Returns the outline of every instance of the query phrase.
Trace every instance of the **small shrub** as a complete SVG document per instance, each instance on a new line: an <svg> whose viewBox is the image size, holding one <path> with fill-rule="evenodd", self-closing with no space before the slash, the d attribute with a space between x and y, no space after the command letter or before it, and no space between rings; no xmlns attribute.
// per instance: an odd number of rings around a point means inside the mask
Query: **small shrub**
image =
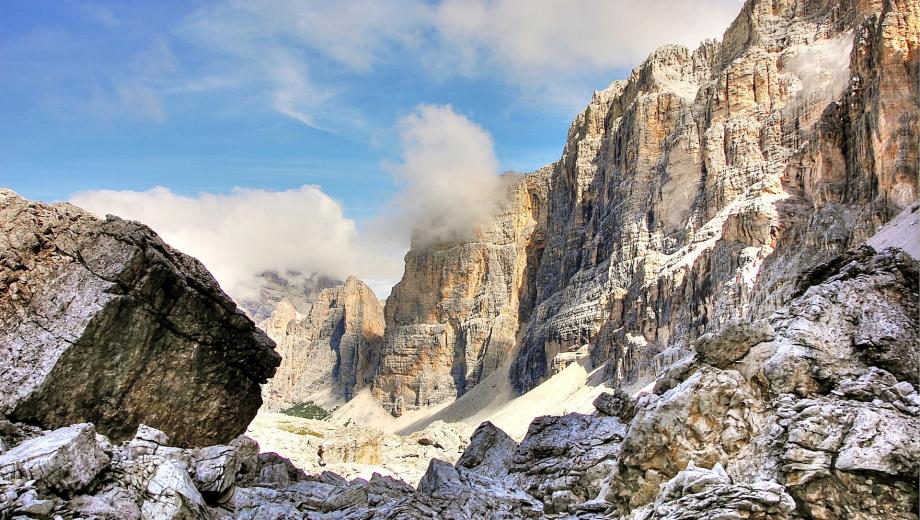
<svg viewBox="0 0 920 520"><path fill-rule="evenodd" d="M297 404L282 411L283 414L301 418L317 420L323 420L330 416L332 412L325 409L317 405L311 401Z"/></svg>

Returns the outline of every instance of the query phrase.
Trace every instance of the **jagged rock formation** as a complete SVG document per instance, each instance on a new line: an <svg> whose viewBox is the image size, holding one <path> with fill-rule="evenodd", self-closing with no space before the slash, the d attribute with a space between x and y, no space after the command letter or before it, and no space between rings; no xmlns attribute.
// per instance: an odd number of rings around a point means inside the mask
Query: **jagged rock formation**
<svg viewBox="0 0 920 520"><path fill-rule="evenodd" d="M239 302L240 307L258 324L270 318L280 303L284 301L291 305L301 314L308 314L319 293L324 289L331 288L342 284L342 282L325 276L314 274L307 275L302 273L289 271L283 274L272 272L266 272L261 275L262 283L257 297L246 298Z"/></svg>
<svg viewBox="0 0 920 520"><path fill-rule="evenodd" d="M510 199L499 215L481 229L477 238L456 244L441 244L422 249L414 248L407 253L405 274L387 300L385 341L373 387L374 395L395 415L400 415L403 411L455 399L491 373L508 358L516 343L520 324L528 319L530 312L529 302L533 301L535 266L542 249L546 206L547 177L539 172L525 177L506 176Z"/></svg>
<svg viewBox="0 0 920 520"><path fill-rule="evenodd" d="M522 219L539 232L508 234L499 242L489 227L477 240L409 251L404 278L389 301L387 340L375 395L394 411L450 399L477 383L481 367L514 355L511 377L518 392L535 387L575 351L587 347L596 365L609 360L609 376L620 383L653 378L689 348L690 341L731 321L763 318L791 297L795 276L859 243L918 197L918 177L920 8L915 0L750 0L720 42L708 41L693 51L677 46L660 47L626 79L598 92L572 124L561 159L529 177L539 214L517 192L495 225L509 230L508 222ZM523 275L506 291L510 264ZM501 255L484 254L502 244ZM488 339L498 329L500 344Z"/></svg>
<svg viewBox="0 0 920 520"><path fill-rule="evenodd" d="M282 361L274 378L264 387L263 391L270 408L282 408L307 401L317 392L330 391L335 396L349 401L358 390L369 383L376 366L384 331L383 308L371 289L355 277L349 277L345 283L319 292L306 315L302 317L294 305L285 298L278 302L270 318L260 325L276 342Z"/></svg>
<svg viewBox="0 0 920 520"><path fill-rule="evenodd" d="M595 360L614 359L610 374L628 381L659 370L653 355L669 347L679 346L734 319L765 316L788 297L796 274L861 242L917 197L918 58L915 52L920 26L916 2L801 1L750 1L719 43L709 42L692 52L671 45L658 50L628 78L597 94L573 125L561 160L554 165L545 250L538 271L537 308L511 375L520 391L540 383L554 354L590 340Z"/></svg>
<svg viewBox="0 0 920 520"><path fill-rule="evenodd" d="M11 418L49 427L92 421L100 431L118 440L130 436L142 421L169 432L179 445L196 445L226 441L243 432L261 404L260 385L272 376L279 361L272 342L234 305L199 262L170 248L154 232L140 224L111 217L103 221L69 204L48 205L26 201L9 190L0 190L0 412Z"/></svg>
<svg viewBox="0 0 920 520"><path fill-rule="evenodd" d="M348 480L329 472L309 477L276 454L261 454L250 439L241 437L226 445L190 450L170 447L167 435L142 425L132 441L114 446L85 424L46 433L0 420L0 439L13 448L0 456L0 518L36 511L38 516L136 518L335 518L339 519L430 518L612 518L621 520L742 518L763 519L917 519L920 440L920 361L914 348L920 340L920 261L895 248L877 252L867 245L808 272L798 281L794 299L757 327L734 324L697 342L693 351L656 384L654 392L633 398L620 392L598 397L596 413L537 418L519 445L488 422L480 426L455 465L434 458L416 488L388 477ZM711 357L717 344L730 345L728 357ZM338 456L350 450L339 442Z"/></svg>

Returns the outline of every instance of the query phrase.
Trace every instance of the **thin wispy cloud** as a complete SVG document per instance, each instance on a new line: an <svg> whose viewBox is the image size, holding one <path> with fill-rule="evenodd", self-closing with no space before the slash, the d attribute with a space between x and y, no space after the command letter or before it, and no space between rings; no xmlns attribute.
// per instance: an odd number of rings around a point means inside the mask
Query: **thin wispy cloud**
<svg viewBox="0 0 920 520"><path fill-rule="evenodd" d="M445 82L459 76L470 78L485 77L503 82L538 104L557 104L572 107L585 102L592 89L604 86L590 83L598 74L636 66L655 46L675 42L693 47L706 38L718 37L740 8L739 0L654 0L638 3L625 0L578 0L570 3L545 0L447 0L433 4L420 0L333 2L306 2L291 0L273 0L255 3L236 0L218 0L190 14L175 31L178 36L222 56L236 56L244 67L258 67L266 81L261 86L273 109L306 125L324 129L355 130L331 121L350 104L349 96L360 95L361 81L375 71L396 65Z"/></svg>

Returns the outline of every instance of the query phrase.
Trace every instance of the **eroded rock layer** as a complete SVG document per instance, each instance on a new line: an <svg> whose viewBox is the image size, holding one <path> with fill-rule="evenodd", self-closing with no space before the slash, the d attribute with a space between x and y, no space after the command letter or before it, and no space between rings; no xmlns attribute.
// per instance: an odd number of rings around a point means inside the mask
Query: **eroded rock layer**
<svg viewBox="0 0 920 520"><path fill-rule="evenodd" d="M279 360L272 341L241 312L198 261L172 249L144 225L111 217L104 221L68 204L47 205L24 200L9 190L0 190L0 412L12 418L50 428L88 421L115 440L131 436L142 421L169 432L179 445L197 445L226 441L243 432L261 404L260 385L273 375Z"/></svg>
<svg viewBox="0 0 920 520"><path fill-rule="evenodd" d="M270 408L281 408L305 402L315 394L326 391L347 401L361 388L367 385L374 373L383 337L384 326L383 307L371 289L357 278L349 277L345 283L319 292L304 317L288 299L279 300L270 318L259 324L277 343L282 360L276 375L263 389Z"/></svg>

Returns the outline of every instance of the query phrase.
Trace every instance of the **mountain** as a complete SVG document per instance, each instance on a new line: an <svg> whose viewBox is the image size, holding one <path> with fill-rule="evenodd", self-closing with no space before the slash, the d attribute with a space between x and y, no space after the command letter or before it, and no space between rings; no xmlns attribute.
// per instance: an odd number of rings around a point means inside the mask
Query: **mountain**
<svg viewBox="0 0 920 520"><path fill-rule="evenodd" d="M920 3L916 0L748 0L720 42L706 42L694 51L675 46L660 47L626 79L598 92L572 125L560 160L530 175L505 177L505 207L471 239L412 246L403 278L381 311L373 294L355 278L320 292L306 315L281 297L263 326L281 340L283 377L266 389L291 403L318 389L338 394L382 425L422 417L481 417L462 406L483 403L520 418L561 404L548 393L567 386L548 376L590 375L565 381L597 390L591 408L535 417L521 437L484 420L466 444L439 423L406 438L334 423L285 422L286 432L306 438L318 464L406 465L417 478L418 459L439 452L451 460L431 459L417 486L383 475L349 480L331 471L308 475L277 453L261 453L252 438L232 436L252 413L259 387L279 363L269 340L227 299L200 264L165 245L143 226L114 219L101 222L70 206L35 205L3 191L0 213L0 348L4 348L0 418L0 519L29 515L47 518L278 519L556 518L589 520L834 519L917 519L920 436L920 259L917 246L920 88ZM209 436L224 444L187 449ZM566 387L565 395L589 395Z"/></svg>
<svg viewBox="0 0 920 520"><path fill-rule="evenodd" d="M595 93L590 104L574 119L560 160L523 178L512 189L504 209L471 240L413 248L407 256L405 274L386 304L387 331L373 394L394 414L457 399L507 359L514 389L526 393L551 375L552 367L583 351L596 367L604 363L612 385L651 381L687 350L691 341L732 321L764 318L790 298L798 274L857 245L918 197L918 32L916 2L844 1L748 1L720 42L709 41L692 51L672 44L658 49L626 79Z"/></svg>
<svg viewBox="0 0 920 520"><path fill-rule="evenodd" d="M306 315L300 314L297 308L285 298L277 303L269 319L259 324L277 344L277 349L282 358L276 376L262 389L269 408L285 408L308 401L349 400L370 381L377 363L384 330L383 307L370 288L355 277L349 277L343 284L323 289L317 294Z"/></svg>

